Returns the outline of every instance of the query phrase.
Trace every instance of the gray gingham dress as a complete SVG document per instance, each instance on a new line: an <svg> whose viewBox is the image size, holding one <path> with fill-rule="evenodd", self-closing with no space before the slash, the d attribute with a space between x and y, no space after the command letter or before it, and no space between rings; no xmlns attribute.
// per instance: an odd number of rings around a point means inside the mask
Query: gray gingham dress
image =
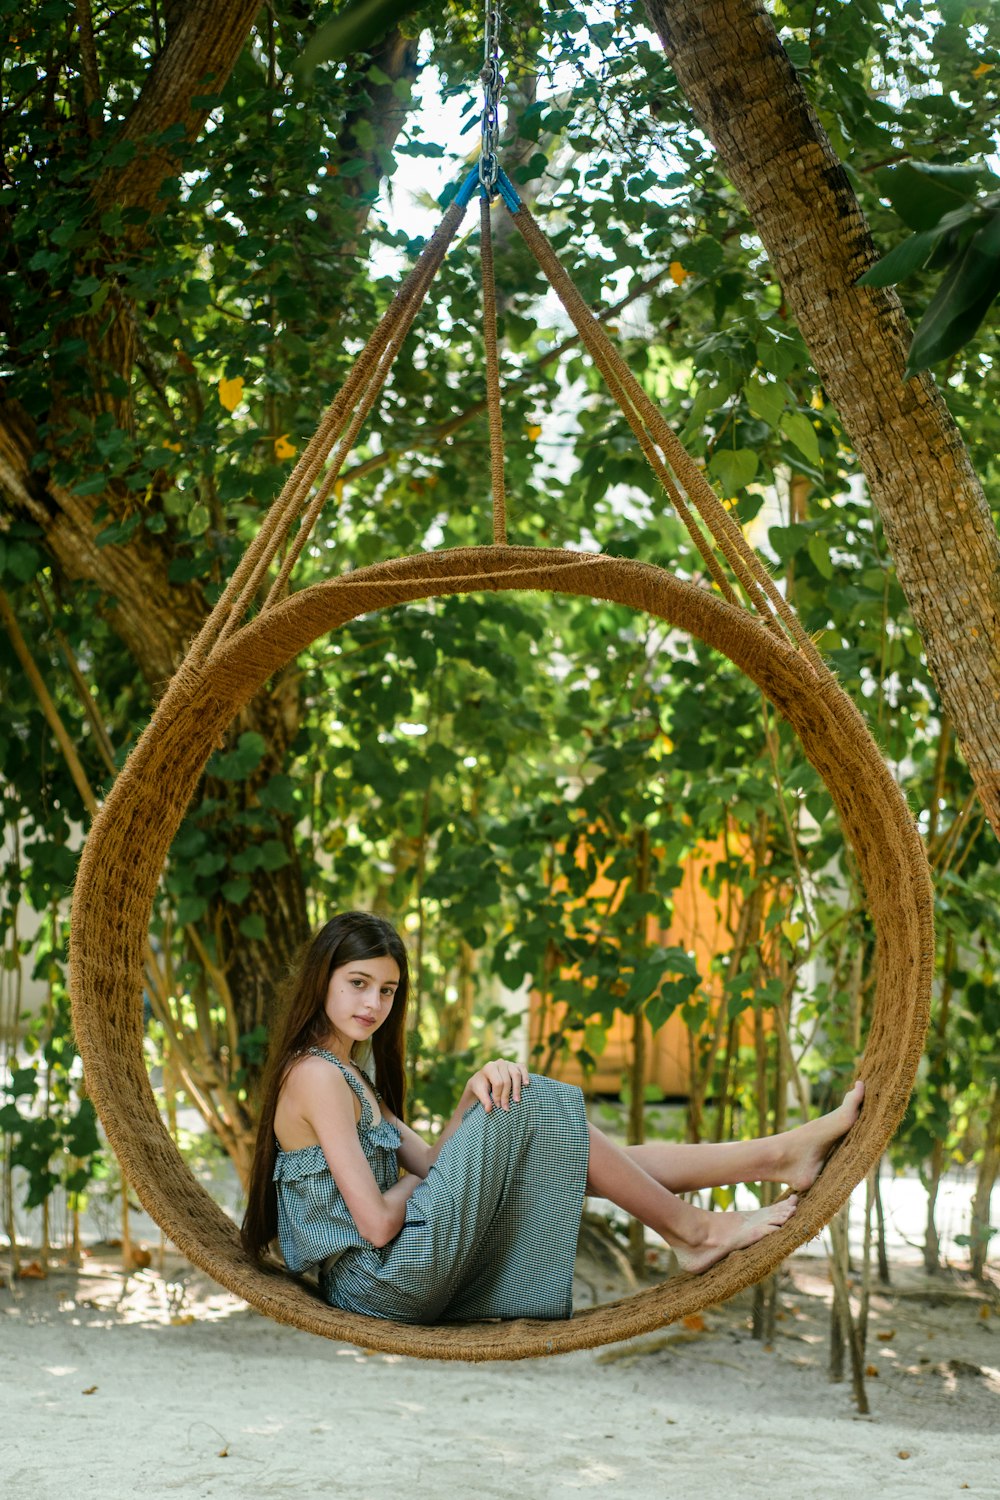
<svg viewBox="0 0 1000 1500"><path fill-rule="evenodd" d="M279 1147L274 1173L277 1192L279 1245L289 1270L300 1274L318 1267L320 1292L329 1304L367 1315L412 1323L525 1317L559 1318L571 1315L573 1269L588 1166L588 1136L581 1090L532 1074L532 1082L508 1111L472 1106L424 1180L410 1196L401 1232L383 1248L372 1247L358 1232L319 1145L286 1152ZM361 1103L358 1137L381 1192L398 1180L399 1131L387 1118L376 1124L368 1097L358 1078L330 1052L312 1049L339 1068Z"/></svg>

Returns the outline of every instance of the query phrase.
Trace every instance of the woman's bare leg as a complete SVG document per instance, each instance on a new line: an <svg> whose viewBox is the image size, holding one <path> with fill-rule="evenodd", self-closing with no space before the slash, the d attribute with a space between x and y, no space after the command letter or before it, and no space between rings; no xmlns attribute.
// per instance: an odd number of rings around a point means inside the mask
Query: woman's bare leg
<svg viewBox="0 0 1000 1500"><path fill-rule="evenodd" d="M699 1273L732 1251L751 1244L780 1227L793 1215L797 1201L794 1195L778 1203L753 1212L708 1212L685 1202L645 1171L629 1152L613 1144L593 1126L588 1126L590 1145L587 1193L607 1198L661 1235L674 1249L683 1270Z"/></svg>
<svg viewBox="0 0 1000 1500"><path fill-rule="evenodd" d="M831 1146L854 1125L863 1102L864 1084L859 1080L836 1110L778 1136L747 1141L695 1144L656 1142L625 1148L631 1159L656 1181L676 1193L737 1183L766 1181L786 1183L798 1192L807 1189L819 1174Z"/></svg>

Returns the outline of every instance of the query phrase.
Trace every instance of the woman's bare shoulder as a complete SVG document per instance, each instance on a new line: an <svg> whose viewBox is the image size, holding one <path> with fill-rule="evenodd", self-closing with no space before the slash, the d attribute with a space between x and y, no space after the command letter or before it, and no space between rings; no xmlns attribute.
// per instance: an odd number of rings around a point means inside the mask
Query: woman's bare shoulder
<svg viewBox="0 0 1000 1500"><path fill-rule="evenodd" d="M316 1144L319 1140L323 1121L342 1118L342 1111L352 1112L357 1120L360 1109L346 1080L339 1068L320 1057L303 1054L290 1062L281 1083L275 1114L275 1132L283 1149L292 1150Z"/></svg>
<svg viewBox="0 0 1000 1500"><path fill-rule="evenodd" d="M281 1091L293 1097L316 1094L317 1090L325 1095L342 1089L351 1090L340 1068L324 1057L308 1053L304 1053L292 1059L286 1067L281 1084Z"/></svg>

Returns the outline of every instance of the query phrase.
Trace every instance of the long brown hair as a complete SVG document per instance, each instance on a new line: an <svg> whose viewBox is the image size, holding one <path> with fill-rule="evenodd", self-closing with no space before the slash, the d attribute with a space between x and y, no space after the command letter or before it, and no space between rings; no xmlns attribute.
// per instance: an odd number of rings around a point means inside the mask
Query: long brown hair
<svg viewBox="0 0 1000 1500"><path fill-rule="evenodd" d="M371 1041L377 1086L390 1112L402 1119L405 1089L404 1052L408 973L407 953L400 937L388 921L371 913L352 911L335 916L313 937L284 988L270 1042L268 1061L263 1080L257 1138L247 1193L247 1205L241 1231L243 1247L250 1255L262 1256L277 1233L277 1195L272 1179L277 1150L274 1123L280 1087L290 1064L310 1048L322 1044L331 1031L325 1007L330 978L336 968L367 959L390 956L399 965L399 982L388 1017L374 1034Z"/></svg>

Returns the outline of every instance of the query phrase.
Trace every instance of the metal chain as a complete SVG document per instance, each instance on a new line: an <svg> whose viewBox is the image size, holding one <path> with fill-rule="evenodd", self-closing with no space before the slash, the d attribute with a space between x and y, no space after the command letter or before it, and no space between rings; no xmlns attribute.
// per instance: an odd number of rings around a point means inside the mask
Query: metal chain
<svg viewBox="0 0 1000 1500"><path fill-rule="evenodd" d="M479 168L480 182L492 200L495 193L500 168L497 153L499 138L499 103L503 80L500 72L499 51L499 35L501 16L499 0L485 0L485 23L484 64L480 77L484 87L484 102L481 127L482 147Z"/></svg>

